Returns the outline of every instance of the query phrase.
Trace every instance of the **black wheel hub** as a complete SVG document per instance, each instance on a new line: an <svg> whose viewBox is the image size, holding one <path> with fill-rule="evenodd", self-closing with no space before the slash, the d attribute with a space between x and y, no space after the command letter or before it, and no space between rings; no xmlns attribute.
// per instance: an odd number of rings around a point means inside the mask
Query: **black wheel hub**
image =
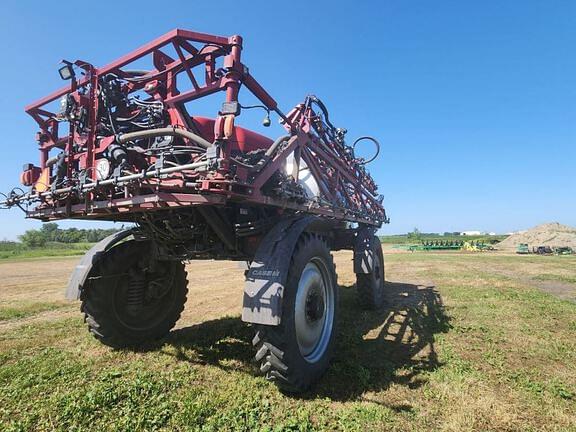
<svg viewBox="0 0 576 432"><path fill-rule="evenodd" d="M311 291L306 300L306 306L305 311L307 320L311 322L315 322L319 320L323 317L325 308L323 296L315 291Z"/></svg>
<svg viewBox="0 0 576 432"><path fill-rule="evenodd" d="M174 274L173 269L165 265L157 267L153 273L136 265L128 270L126 277L117 281L115 312L118 319L128 328L141 330L149 327L157 321L162 319L163 315L169 311L174 290Z"/></svg>

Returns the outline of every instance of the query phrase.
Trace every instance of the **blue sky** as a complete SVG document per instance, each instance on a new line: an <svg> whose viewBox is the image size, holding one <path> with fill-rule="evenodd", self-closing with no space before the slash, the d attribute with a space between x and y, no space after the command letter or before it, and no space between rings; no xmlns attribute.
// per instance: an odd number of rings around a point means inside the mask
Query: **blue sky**
<svg viewBox="0 0 576 432"><path fill-rule="evenodd" d="M369 166L385 198L391 222L382 232L399 234L417 227L422 231L483 230L505 232L552 220L576 226L576 54L576 1L497 0L471 1L388 0L367 2L244 2L194 2L190 1L148 2L42 2L3 0L0 18L0 53L3 60L0 72L0 128L3 132L0 190L7 191L17 184L22 164L39 160L34 140L35 124L23 111L25 105L63 85L56 71L59 60L80 58L100 66L176 27L223 35L241 34L245 39L243 58L253 74L287 111L309 93L317 94L329 106L333 123L348 129L350 138L365 134L377 136L383 147L380 158ZM12 238L40 223L24 220L19 210L0 211L0 238ZM283 132L277 125L266 132L274 137ZM64 226L96 226L92 223L73 223Z"/></svg>

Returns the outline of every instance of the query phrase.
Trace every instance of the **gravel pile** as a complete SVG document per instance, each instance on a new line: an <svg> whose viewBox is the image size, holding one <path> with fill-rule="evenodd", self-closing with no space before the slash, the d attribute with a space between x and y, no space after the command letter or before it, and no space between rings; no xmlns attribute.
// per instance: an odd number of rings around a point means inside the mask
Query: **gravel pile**
<svg viewBox="0 0 576 432"><path fill-rule="evenodd" d="M513 234L495 246L499 249L507 250L516 248L518 244L527 243L529 248L540 246L561 247L570 247L576 250L576 229L569 226L560 224L556 222L539 225L526 231Z"/></svg>

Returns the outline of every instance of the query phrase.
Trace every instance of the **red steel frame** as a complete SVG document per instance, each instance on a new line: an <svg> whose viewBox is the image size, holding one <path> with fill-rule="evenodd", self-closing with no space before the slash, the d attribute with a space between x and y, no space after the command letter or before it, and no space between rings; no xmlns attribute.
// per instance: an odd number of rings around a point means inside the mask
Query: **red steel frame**
<svg viewBox="0 0 576 432"><path fill-rule="evenodd" d="M214 139L220 143L221 152L217 169L206 173L182 172L166 178L149 180L155 187L155 194L140 195L131 192L122 198L111 197L102 200L89 191L82 198L50 199L37 194L33 196L41 203L29 211L27 216L41 219L78 218L93 218L121 220L126 213L194 205L223 205L228 200L281 207L356 222L378 226L387 221L386 214L376 193L377 187L361 163L323 131L319 116L309 106L299 105L286 115L279 110L276 102L250 74L248 68L241 62L242 40L241 36L222 37L176 29L109 64L101 69L79 60L74 64L85 71L84 77L26 107L26 112L34 118L41 128L37 138L41 154L40 169L46 168L50 151L56 148L65 150L69 179L74 161L96 182L94 167L96 156L114 141L115 137L97 138L96 133L99 98L95 95L99 77L111 73L124 77L127 73L124 68L144 58L150 58L154 67L136 82L130 82L128 92L144 91L150 95L150 99L162 101L168 113L170 124L178 128L187 128L186 111L182 109L183 104L221 91L225 92L225 101L229 103L237 102L240 88L244 86L268 109L277 113L292 137L254 177L247 168L235 163L231 155L239 149L231 139L235 132L235 113L218 113L214 123ZM320 199L303 203L293 200L265 195L261 189L293 152L297 162L304 159L320 188ZM81 135L72 126L61 136L55 113L48 111L45 106L69 94L88 112L88 133ZM178 90L182 78L187 79L190 88L184 91ZM161 49L171 46L177 55L173 58ZM197 79L195 72L203 67L204 80ZM217 70L217 61L223 61L222 70ZM194 179L195 187L190 187L190 178Z"/></svg>

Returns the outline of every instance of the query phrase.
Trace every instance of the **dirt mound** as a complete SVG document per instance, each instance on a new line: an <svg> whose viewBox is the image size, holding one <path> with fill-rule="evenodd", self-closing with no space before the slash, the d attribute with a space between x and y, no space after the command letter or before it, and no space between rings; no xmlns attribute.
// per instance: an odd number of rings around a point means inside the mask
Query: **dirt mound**
<svg viewBox="0 0 576 432"><path fill-rule="evenodd" d="M554 222L539 225L526 231L516 233L511 235L497 245L497 249L515 249L518 244L526 243L530 248L538 246L563 247L570 247L576 249L576 228Z"/></svg>

